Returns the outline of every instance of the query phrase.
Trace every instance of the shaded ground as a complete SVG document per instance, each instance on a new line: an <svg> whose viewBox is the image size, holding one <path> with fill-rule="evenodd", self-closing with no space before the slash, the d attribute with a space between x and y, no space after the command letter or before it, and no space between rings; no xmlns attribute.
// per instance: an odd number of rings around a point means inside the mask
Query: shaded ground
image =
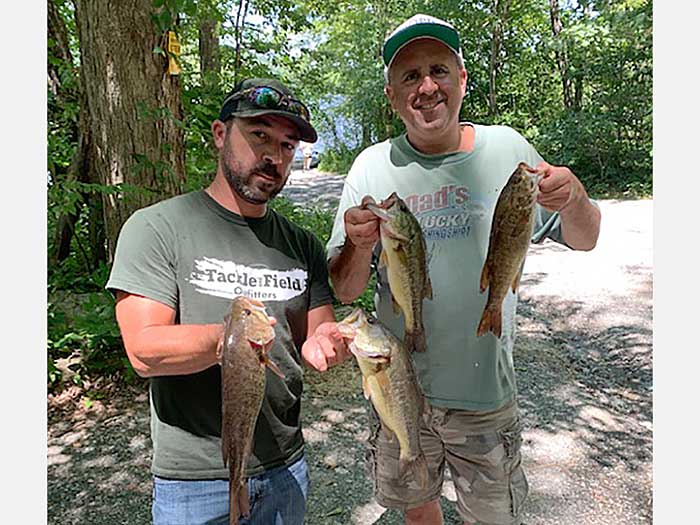
<svg viewBox="0 0 700 525"><path fill-rule="evenodd" d="M597 249L588 253L573 252L549 242L531 248L522 284L515 358L525 425L523 453L531 491L525 507L527 525L598 525L651 523L652 495L652 201L602 201L603 228ZM107 398L94 401L88 410L76 389L50 401L48 437L48 523L113 524L142 524L150 522L150 445L145 382L127 390L107 389ZM359 373L350 361L323 375L308 371L303 413L312 484L307 524L402 524L400 513L384 509L372 501L370 481L363 465L367 429L367 405L361 394ZM342 181L329 176L312 182L296 173L284 194L309 204L339 193ZM449 480L445 485L442 500L446 524L460 523L454 509L454 490Z"/></svg>

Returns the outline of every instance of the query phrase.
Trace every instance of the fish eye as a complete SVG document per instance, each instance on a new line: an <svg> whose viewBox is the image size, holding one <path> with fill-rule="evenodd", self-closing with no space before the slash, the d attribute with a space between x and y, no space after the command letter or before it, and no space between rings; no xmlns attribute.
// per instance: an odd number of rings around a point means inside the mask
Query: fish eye
<svg viewBox="0 0 700 525"><path fill-rule="evenodd" d="M371 316L367 316L367 320L368 324L372 325L376 323L376 319L372 316L370 315Z"/></svg>
<svg viewBox="0 0 700 525"><path fill-rule="evenodd" d="M247 308L243 310L246 316L250 316L252 313L250 309Z"/></svg>

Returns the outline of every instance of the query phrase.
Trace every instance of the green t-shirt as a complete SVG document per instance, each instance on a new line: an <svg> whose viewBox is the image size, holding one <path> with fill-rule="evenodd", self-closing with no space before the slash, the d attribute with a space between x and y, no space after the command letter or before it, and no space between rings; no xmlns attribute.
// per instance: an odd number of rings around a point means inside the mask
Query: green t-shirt
<svg viewBox="0 0 700 525"><path fill-rule="evenodd" d="M411 146L405 134L367 148L356 159L347 177L327 250L329 258L339 252L345 240L343 214L350 207L359 205L363 196L370 195L377 201L387 198L394 190L405 201L420 223L426 240L429 272L434 299L423 301L423 317L428 351L413 354L417 372L426 397L433 405L469 410L491 410L502 406L514 397L516 388L512 357L517 297L510 291L504 302L502 338L498 339L490 333L478 338L476 332L488 295L479 291L480 277L488 246L491 221L499 193L520 161L534 166L543 160L532 146L513 129L503 126L470 125L475 129L474 151L425 156ZM398 337L403 338L403 316L393 314L386 268L378 271L375 301L378 317ZM547 236L561 243L558 213L550 214L538 206L533 240L540 242Z"/></svg>
<svg viewBox="0 0 700 525"><path fill-rule="evenodd" d="M332 302L323 246L315 237L270 209L263 218L244 218L222 207L203 190L169 199L134 213L124 224L118 240L112 272L106 288L145 296L174 308L178 324L207 324L223 322L234 296L243 295L263 301L269 314L277 319L271 357L284 373L284 380L268 371L265 399L256 425L253 451L248 467L248 475L296 461L304 451L300 422L300 402L303 373L300 351L307 333L307 311ZM180 479L228 478L221 454L221 368L217 365L196 374L154 377L150 379L151 409L151 430L154 454L151 472L159 476Z"/></svg>

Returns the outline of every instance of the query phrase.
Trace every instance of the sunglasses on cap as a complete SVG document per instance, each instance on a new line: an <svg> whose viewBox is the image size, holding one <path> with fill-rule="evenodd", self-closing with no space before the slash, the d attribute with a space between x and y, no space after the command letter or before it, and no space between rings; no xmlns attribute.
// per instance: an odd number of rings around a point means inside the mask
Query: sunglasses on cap
<svg viewBox="0 0 700 525"><path fill-rule="evenodd" d="M290 112L308 122L310 119L310 113L306 106L298 100L294 99L272 87L266 86L257 86L240 92L232 96L227 102L243 99L247 99L251 103L259 107L269 109L281 109Z"/></svg>

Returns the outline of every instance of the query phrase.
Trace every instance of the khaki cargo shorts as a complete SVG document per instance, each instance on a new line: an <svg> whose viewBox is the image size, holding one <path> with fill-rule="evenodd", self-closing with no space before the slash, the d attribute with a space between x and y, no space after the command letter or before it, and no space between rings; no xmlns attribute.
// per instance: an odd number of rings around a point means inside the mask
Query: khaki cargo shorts
<svg viewBox="0 0 700 525"><path fill-rule="evenodd" d="M521 426L516 402L511 403L493 412L474 412L430 406L426 403L421 430L421 446L429 467L429 482L427 488L421 489L409 474L402 480L398 479L399 449L397 440L389 441L380 427L376 413L372 410L371 423L372 429L368 449L368 464L373 480L375 497L381 506L403 510L414 508L439 498L441 494L445 465L449 467L456 491L458 512L464 521L484 525L517 525L521 524L522 506L528 492L528 486L521 464Z"/></svg>

